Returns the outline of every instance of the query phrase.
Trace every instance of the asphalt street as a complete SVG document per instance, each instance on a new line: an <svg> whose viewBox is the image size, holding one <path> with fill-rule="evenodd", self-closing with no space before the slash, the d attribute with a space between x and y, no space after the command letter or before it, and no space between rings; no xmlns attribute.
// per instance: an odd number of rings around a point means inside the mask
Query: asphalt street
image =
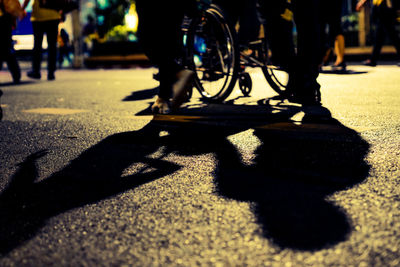
<svg viewBox="0 0 400 267"><path fill-rule="evenodd" d="M347 74L322 73L319 78L322 88L323 108L316 110L305 109L298 105L265 100L275 95L258 69L249 69L254 87L249 97L243 97L237 89L224 104L208 104L201 101L197 92L176 114L154 116L148 111L157 91L157 82L151 79L155 69L149 68L81 70L58 70L55 81L32 80L24 76L20 85L12 85L9 72L0 71L1 107L4 116L0 122L0 266L400 266L400 67L388 64L372 68L351 64Z"/></svg>

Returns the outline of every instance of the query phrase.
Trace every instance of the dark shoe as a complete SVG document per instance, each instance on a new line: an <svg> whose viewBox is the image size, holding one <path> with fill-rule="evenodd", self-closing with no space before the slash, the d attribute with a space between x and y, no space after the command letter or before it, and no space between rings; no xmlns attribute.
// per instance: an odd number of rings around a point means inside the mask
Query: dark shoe
<svg viewBox="0 0 400 267"><path fill-rule="evenodd" d="M321 106L321 101L320 86L316 84L314 88L310 88L306 89L306 88L295 87L295 89L292 89L288 91L292 93L287 97L287 98L290 102L300 104L303 106Z"/></svg>
<svg viewBox="0 0 400 267"><path fill-rule="evenodd" d="M29 71L27 74L27 76L33 79L41 79L41 74L39 72Z"/></svg>
<svg viewBox="0 0 400 267"><path fill-rule="evenodd" d="M19 84L21 79L21 74L19 73L13 73L12 76L14 85L15 84Z"/></svg>
<svg viewBox="0 0 400 267"><path fill-rule="evenodd" d="M368 59L369 60L365 60L363 63L364 65L374 67L378 64L376 62Z"/></svg>
<svg viewBox="0 0 400 267"><path fill-rule="evenodd" d="M49 73L47 78L49 81L54 80L55 80L55 76L54 73Z"/></svg>
<svg viewBox="0 0 400 267"><path fill-rule="evenodd" d="M331 65L332 70L336 72L346 72L346 70L347 66L345 62L344 61L342 62L341 63L336 65L336 64Z"/></svg>

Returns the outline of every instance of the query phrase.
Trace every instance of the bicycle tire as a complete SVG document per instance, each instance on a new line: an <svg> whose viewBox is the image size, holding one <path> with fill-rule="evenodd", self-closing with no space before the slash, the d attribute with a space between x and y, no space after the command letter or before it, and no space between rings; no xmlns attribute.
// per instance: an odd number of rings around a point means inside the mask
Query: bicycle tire
<svg viewBox="0 0 400 267"><path fill-rule="evenodd" d="M271 58L271 53L268 47L267 39L264 37L262 41L263 45L264 64L261 68L265 78L268 83L272 89L280 95L285 96L287 92L287 87L289 79L289 74L286 68L280 66L274 63Z"/></svg>
<svg viewBox="0 0 400 267"><path fill-rule="evenodd" d="M218 6L212 4L198 17L192 19L187 32L187 54L188 68L195 72L195 77L194 84L204 100L208 101L221 102L227 98L233 90L237 81L240 66L239 61L239 51L237 48L236 33L232 26L226 20L223 13Z"/></svg>

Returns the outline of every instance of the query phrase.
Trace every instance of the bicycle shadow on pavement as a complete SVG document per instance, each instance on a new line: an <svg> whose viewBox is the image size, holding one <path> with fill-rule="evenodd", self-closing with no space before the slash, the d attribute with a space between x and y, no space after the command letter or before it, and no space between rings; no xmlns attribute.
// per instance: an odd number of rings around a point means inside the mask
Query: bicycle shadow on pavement
<svg viewBox="0 0 400 267"><path fill-rule="evenodd" d="M115 134L108 137L91 147L69 163L65 168L40 181L35 181L38 177L37 163L40 158L45 156L50 152L45 150L38 151L30 155L21 163L5 189L0 194L0 255L5 255L28 240L34 237L39 230L45 225L47 220L66 211L112 197L116 195L177 171L182 167L168 161L148 156L159 149L161 140L159 133L159 129L151 124L138 131ZM136 163L143 166L125 174L124 170Z"/></svg>

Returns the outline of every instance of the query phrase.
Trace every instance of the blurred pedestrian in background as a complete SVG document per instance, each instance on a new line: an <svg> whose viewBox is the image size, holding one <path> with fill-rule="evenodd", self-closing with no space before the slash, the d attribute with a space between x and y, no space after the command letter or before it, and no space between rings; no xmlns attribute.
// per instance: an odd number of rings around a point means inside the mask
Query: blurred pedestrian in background
<svg viewBox="0 0 400 267"><path fill-rule="evenodd" d="M365 65L372 66L376 66L383 45L386 37L386 35L390 38L397 52L397 60L400 60L400 39L396 31L397 15L395 10L394 5L397 1L387 0L373 0L372 2L373 6L372 11L372 18L376 26L374 42L372 54L370 58L364 62ZM360 11L365 4L366 4L368 0L361 0L357 3L356 10Z"/></svg>
<svg viewBox="0 0 400 267"><path fill-rule="evenodd" d="M334 62L331 66L332 70L342 72L346 71L346 65L344 57L345 51L345 40L343 32L341 18L342 16L343 0L323 0L322 3L322 9L324 14L323 19L323 31L326 31L325 26L328 26L328 32L325 39L326 45L323 60L324 65L328 64L330 59L332 55L332 47L335 57L336 57Z"/></svg>
<svg viewBox="0 0 400 267"><path fill-rule="evenodd" d="M1 39L0 44L0 68L1 70L4 61L7 62L8 68L12 76L14 83L19 83L21 78L21 73L19 65L15 55L15 52L13 48L12 34L12 30L16 27L16 20L24 17L25 13L20 4L18 0L0 0L0 35Z"/></svg>
<svg viewBox="0 0 400 267"><path fill-rule="evenodd" d="M59 50L58 55L58 63L60 70L63 66L63 64L66 59L67 61L67 62L70 66L72 62L71 56L70 58L71 48L69 36L67 32L64 28L61 28L58 37L58 46Z"/></svg>
<svg viewBox="0 0 400 267"><path fill-rule="evenodd" d="M180 56L183 48L182 43L181 26L185 11L193 7L195 1L183 0L166 1L162 0L137 0L136 4L139 20L139 29L138 27L139 38L147 56L159 69L159 81L160 83L158 96L151 108L154 113L166 114L178 108L187 98L188 91L192 89L193 72L184 68L177 60Z"/></svg>
<svg viewBox="0 0 400 267"><path fill-rule="evenodd" d="M40 5L40 0L33 0L33 6L31 18L33 30L34 38L34 42L32 64L32 70L27 73L28 77L35 79L41 79L42 44L44 35L46 33L47 41L47 54L48 58L47 71L48 69L47 78L49 80L54 80L55 76L57 56L57 46L58 26L61 19L61 15L59 11L51 9L43 8ZM25 0L23 4L23 9L25 9L28 5L31 0Z"/></svg>

